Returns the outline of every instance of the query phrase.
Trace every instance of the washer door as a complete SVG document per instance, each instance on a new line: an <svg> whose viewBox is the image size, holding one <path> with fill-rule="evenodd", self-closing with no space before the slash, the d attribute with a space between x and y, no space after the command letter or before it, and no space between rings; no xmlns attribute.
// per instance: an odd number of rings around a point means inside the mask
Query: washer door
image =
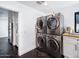
<svg viewBox="0 0 79 59"><path fill-rule="evenodd" d="M59 51L59 44L57 40L55 39L51 39L53 40L49 40L48 43L48 47L49 51L56 53Z"/></svg>
<svg viewBox="0 0 79 59"><path fill-rule="evenodd" d="M48 17L47 25L49 29L54 30L59 27L59 23L58 19L57 19L54 17L50 17L49 19Z"/></svg>
<svg viewBox="0 0 79 59"><path fill-rule="evenodd" d="M45 38L41 37L38 37L37 40L37 46L40 48L44 48L45 46Z"/></svg>
<svg viewBox="0 0 79 59"><path fill-rule="evenodd" d="M39 29L43 29L43 22L40 17L40 20L37 20L37 25Z"/></svg>

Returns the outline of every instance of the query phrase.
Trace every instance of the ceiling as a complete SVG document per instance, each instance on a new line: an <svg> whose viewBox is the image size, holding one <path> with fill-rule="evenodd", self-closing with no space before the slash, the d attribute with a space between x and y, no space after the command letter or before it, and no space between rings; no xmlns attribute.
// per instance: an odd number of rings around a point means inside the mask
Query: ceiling
<svg viewBox="0 0 79 59"><path fill-rule="evenodd" d="M37 1L20 1L18 2L28 6L36 9L45 13L47 13L51 11L51 10L54 11L58 11L58 12L65 8L65 7L74 5L75 4L79 3L78 1L46 1L48 5L42 5L44 4L40 5L35 2Z"/></svg>

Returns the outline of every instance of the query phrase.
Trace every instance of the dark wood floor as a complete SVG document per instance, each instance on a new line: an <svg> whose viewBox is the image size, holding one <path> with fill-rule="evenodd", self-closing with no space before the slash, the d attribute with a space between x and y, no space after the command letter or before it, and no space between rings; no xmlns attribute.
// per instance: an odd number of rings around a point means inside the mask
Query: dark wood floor
<svg viewBox="0 0 79 59"><path fill-rule="evenodd" d="M17 56L18 50L17 48L12 46L12 45L8 43L8 38L0 38L0 58L55 58L51 56L46 53L41 51L37 49L36 48L32 50L21 56Z"/></svg>
<svg viewBox="0 0 79 59"><path fill-rule="evenodd" d="M22 58L51 58L51 55L50 57L47 53L37 50L38 49L34 49L25 54L19 57Z"/></svg>
<svg viewBox="0 0 79 59"><path fill-rule="evenodd" d="M41 51L36 48L32 50L21 56L19 57L22 58L57 58L55 57L54 57L46 53ZM64 56L62 54L60 58L64 58Z"/></svg>
<svg viewBox="0 0 79 59"><path fill-rule="evenodd" d="M0 38L0 58L6 58L17 57L15 55L15 51L13 50L15 50L13 46L10 44L9 45L8 38Z"/></svg>
<svg viewBox="0 0 79 59"><path fill-rule="evenodd" d="M8 38L0 38L0 58L49 58L51 57L47 54L36 49L34 49L23 55L19 57L17 55L17 49L14 48L16 47L13 47L10 43L9 45Z"/></svg>

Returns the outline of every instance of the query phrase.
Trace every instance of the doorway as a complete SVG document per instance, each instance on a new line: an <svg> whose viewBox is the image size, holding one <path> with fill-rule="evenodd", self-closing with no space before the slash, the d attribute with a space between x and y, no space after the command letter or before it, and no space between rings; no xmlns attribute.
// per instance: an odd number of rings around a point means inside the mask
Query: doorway
<svg viewBox="0 0 79 59"><path fill-rule="evenodd" d="M2 8L0 8L0 28L1 26L0 31L1 34L0 35L0 57L17 57L18 55L18 12L13 11ZM2 35L2 36L1 37L1 35Z"/></svg>

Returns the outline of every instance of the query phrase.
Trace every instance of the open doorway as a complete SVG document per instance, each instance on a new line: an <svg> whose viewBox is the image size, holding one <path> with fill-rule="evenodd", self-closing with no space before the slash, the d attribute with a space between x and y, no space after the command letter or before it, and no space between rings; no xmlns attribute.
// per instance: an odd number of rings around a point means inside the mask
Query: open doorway
<svg viewBox="0 0 79 59"><path fill-rule="evenodd" d="M6 9L0 8L0 57L17 57L18 55L18 12L11 11Z"/></svg>

